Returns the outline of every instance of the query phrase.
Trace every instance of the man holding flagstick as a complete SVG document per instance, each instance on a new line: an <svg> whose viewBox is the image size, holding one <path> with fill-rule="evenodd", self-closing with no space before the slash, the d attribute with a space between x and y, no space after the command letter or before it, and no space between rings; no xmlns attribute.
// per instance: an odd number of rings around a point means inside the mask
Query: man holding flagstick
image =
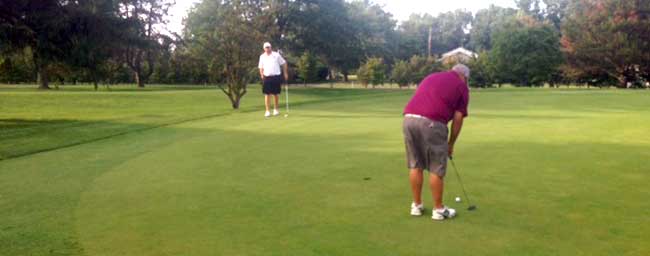
<svg viewBox="0 0 650 256"><path fill-rule="evenodd" d="M271 117L270 106L270 96L274 96L274 107L272 115L276 116L280 114L278 110L279 96L281 92L283 82L288 81L288 66L285 60L278 52L274 52L270 43L268 42L263 44L264 52L260 57L259 64L260 76L262 80L262 90L265 97L265 117ZM282 73L284 73L284 79L283 81Z"/></svg>

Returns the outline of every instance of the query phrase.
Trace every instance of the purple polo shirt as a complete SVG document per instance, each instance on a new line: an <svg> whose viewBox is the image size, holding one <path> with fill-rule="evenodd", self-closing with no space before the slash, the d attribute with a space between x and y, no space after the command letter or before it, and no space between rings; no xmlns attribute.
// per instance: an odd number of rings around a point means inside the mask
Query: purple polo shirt
<svg viewBox="0 0 650 256"><path fill-rule="evenodd" d="M420 84L414 95L404 109L404 114L414 114L423 116L435 121L446 124L452 119L455 112L460 111L465 117L469 114L467 110L469 101L469 90L467 86L455 71L449 71L432 74L425 78Z"/></svg>

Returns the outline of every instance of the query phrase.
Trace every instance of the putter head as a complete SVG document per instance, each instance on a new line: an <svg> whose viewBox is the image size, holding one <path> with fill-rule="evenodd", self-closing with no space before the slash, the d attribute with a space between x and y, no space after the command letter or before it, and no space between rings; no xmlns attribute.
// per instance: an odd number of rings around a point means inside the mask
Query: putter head
<svg viewBox="0 0 650 256"><path fill-rule="evenodd" d="M473 211L477 209L477 206L475 205L470 205L467 210L469 211Z"/></svg>

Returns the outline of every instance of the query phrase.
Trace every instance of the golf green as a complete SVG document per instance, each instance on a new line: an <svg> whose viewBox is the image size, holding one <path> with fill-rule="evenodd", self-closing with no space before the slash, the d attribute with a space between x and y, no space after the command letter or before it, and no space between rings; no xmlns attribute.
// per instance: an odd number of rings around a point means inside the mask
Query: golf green
<svg viewBox="0 0 650 256"><path fill-rule="evenodd" d="M162 87L145 90L121 90L93 92L80 88L44 92L13 88L0 88L0 255L650 255L650 188L645 187L650 179L650 95L648 91L552 89L512 89L472 90L469 116L457 145L455 160L477 211L468 212L465 205L452 199L463 194L453 173L446 177L445 203L459 211L457 219L437 223L430 219L431 198L425 186L425 217L409 217L410 196L401 130L401 110L413 92L408 90L318 89L297 88L291 91L292 109L289 117L264 118L259 87L252 87L239 110L231 110L226 97L215 89Z"/></svg>

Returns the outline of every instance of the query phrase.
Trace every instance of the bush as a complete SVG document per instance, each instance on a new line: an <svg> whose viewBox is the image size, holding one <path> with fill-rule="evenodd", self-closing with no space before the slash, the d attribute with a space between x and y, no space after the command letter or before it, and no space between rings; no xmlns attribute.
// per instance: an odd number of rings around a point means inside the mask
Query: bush
<svg viewBox="0 0 650 256"><path fill-rule="evenodd" d="M409 65L407 61L399 60L394 66L392 71L391 76L392 81L396 83L401 87L405 87L412 83L412 76L410 68L409 70Z"/></svg>
<svg viewBox="0 0 650 256"><path fill-rule="evenodd" d="M373 84L373 87L377 85L383 85L385 81L386 77L386 67L384 63L382 58L369 58L366 63L359 67L357 74L358 79L366 88L368 84Z"/></svg>
<svg viewBox="0 0 650 256"><path fill-rule="evenodd" d="M297 71L300 78L302 79L303 83L314 82L319 81L319 72L316 59L313 55L306 51L300 58L297 65Z"/></svg>
<svg viewBox="0 0 650 256"><path fill-rule="evenodd" d="M432 73L442 71L443 69L440 63L436 59L435 57L427 57L415 55L416 56L412 56L409 62L409 66L411 77L411 83L415 84L419 84L423 79Z"/></svg>
<svg viewBox="0 0 650 256"><path fill-rule="evenodd" d="M484 51L478 54L478 58L474 58L468 65L471 71L469 85L473 87L478 87L482 88L491 87L494 82L492 71L489 60L489 54Z"/></svg>
<svg viewBox="0 0 650 256"><path fill-rule="evenodd" d="M529 27L517 23L495 34L492 40L493 48L490 53L490 64L497 72L493 73L495 79L500 83L511 83L521 86L541 86L551 80L551 75L557 72L559 67L563 60L559 39L556 31L550 25L546 25Z"/></svg>

